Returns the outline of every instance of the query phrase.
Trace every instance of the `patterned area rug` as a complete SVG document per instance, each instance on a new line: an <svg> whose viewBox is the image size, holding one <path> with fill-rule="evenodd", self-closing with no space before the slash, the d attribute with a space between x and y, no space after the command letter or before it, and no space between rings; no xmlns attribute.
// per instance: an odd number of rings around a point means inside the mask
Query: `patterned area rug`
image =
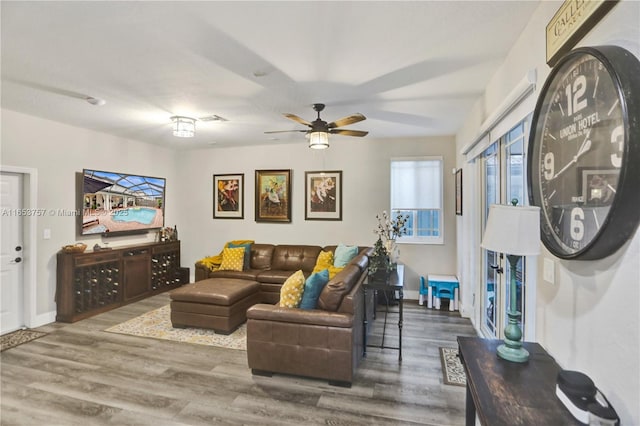
<svg viewBox="0 0 640 426"><path fill-rule="evenodd" d="M173 328L170 319L170 305L151 311L105 330L108 332L182 342L241 350L246 350L246 324L242 325L231 334L227 335L215 334L213 330L197 328Z"/></svg>
<svg viewBox="0 0 640 426"><path fill-rule="evenodd" d="M449 348L439 347L443 373L443 380L446 385L466 386L466 375L462 364L458 355L458 348Z"/></svg>
<svg viewBox="0 0 640 426"><path fill-rule="evenodd" d="M24 329L9 333L0 337L0 352L1 352L44 336L48 334L46 333L32 330L28 329Z"/></svg>

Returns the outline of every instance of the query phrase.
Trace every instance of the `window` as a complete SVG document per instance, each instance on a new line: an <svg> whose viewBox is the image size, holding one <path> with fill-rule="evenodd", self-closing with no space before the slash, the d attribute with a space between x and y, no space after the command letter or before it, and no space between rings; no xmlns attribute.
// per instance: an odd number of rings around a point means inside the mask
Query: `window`
<svg viewBox="0 0 640 426"><path fill-rule="evenodd" d="M398 239L398 242L409 243L443 244L442 198L443 192L442 188L443 182L443 157L414 157L412 158L399 158L391 160L391 214L394 219L398 213L409 216L406 226L409 234Z"/></svg>

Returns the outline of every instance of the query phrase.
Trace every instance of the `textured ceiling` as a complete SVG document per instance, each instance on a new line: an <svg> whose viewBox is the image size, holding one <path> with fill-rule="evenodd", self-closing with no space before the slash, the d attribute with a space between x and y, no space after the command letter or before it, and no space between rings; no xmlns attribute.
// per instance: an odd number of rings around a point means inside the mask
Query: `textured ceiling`
<svg viewBox="0 0 640 426"><path fill-rule="evenodd" d="M2 107L115 135L161 145L186 148L279 143L305 143L302 133L263 134L269 130L292 130L305 128L281 115L290 112L310 121L315 118L312 103L326 103L322 116L328 122L359 111L367 120L344 128L369 131L367 138L412 137L455 134L490 78L524 28L538 2L521 1L300 2L1 2L2 82ZM199 118L215 114L228 121L198 121L196 138L182 139L171 136L169 118L175 114ZM87 95L106 100L105 106L94 106L84 101ZM356 138L332 136L332 143L345 143Z"/></svg>

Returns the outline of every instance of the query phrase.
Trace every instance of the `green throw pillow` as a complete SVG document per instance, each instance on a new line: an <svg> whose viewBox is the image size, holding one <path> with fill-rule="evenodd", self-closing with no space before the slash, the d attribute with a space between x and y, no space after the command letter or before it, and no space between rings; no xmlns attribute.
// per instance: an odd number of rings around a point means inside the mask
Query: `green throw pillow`
<svg viewBox="0 0 640 426"><path fill-rule="evenodd" d="M323 270L313 274L308 277L305 283L302 299L299 308L304 309L315 309L321 292L329 280L329 272L327 268Z"/></svg>
<svg viewBox="0 0 640 426"><path fill-rule="evenodd" d="M347 265L358 253L358 246L346 246L340 243L335 250L334 261L333 265L337 267L343 267Z"/></svg>

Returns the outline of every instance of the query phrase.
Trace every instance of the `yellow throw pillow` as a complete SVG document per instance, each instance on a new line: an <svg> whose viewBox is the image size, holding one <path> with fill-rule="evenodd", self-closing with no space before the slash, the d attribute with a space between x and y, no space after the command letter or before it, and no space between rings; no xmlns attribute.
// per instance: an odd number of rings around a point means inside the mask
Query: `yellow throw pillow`
<svg viewBox="0 0 640 426"><path fill-rule="evenodd" d="M303 292L304 290L305 278L302 270L298 270L287 279L281 288L279 306L281 307L298 308L302 299Z"/></svg>
<svg viewBox="0 0 640 426"><path fill-rule="evenodd" d="M328 269L329 273L329 279L333 279L335 276L337 274L345 268L343 267L330 266Z"/></svg>
<svg viewBox="0 0 640 426"><path fill-rule="evenodd" d="M333 253L330 251L321 251L317 258L316 264L312 272L313 273L321 272L322 270L327 269L333 267Z"/></svg>
<svg viewBox="0 0 640 426"><path fill-rule="evenodd" d="M244 246L239 248L225 248L222 255L223 259L218 270L243 271L244 255L245 250Z"/></svg>

